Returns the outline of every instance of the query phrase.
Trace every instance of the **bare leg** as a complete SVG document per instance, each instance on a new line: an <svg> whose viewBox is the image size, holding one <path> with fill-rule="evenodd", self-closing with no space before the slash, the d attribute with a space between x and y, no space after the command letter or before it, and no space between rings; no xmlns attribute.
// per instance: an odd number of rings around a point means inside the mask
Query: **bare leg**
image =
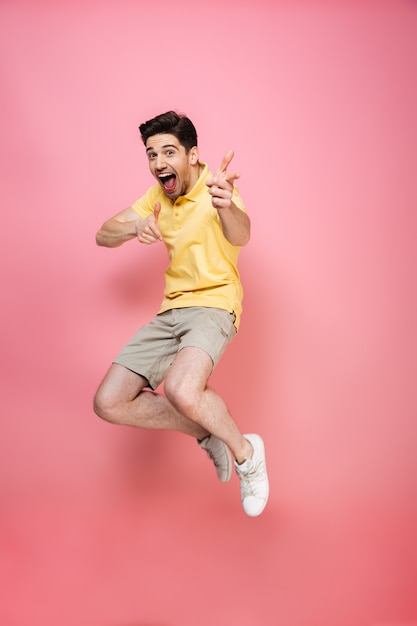
<svg viewBox="0 0 417 626"><path fill-rule="evenodd" d="M212 371L212 361L206 352L198 348L186 347L178 353L170 369L165 382L165 391L166 397L149 391L144 391L146 380L120 365L113 364L96 393L94 404L96 414L110 422L143 428L176 430L200 439L212 434L222 440L230 449L239 463L252 456L252 446L242 435L220 396L206 385Z"/></svg>
<svg viewBox="0 0 417 626"><path fill-rule="evenodd" d="M94 397L94 409L97 415L110 422L143 428L176 430L200 439L210 434L206 430L194 422L180 414L165 397L150 391L143 391L147 383L144 378L118 364L113 363Z"/></svg>
<svg viewBox="0 0 417 626"><path fill-rule="evenodd" d="M181 350L177 355L174 362L169 371L165 384L165 393L169 401L180 413L223 441L230 448L239 464L246 459L251 458L253 450L251 444L244 438L230 414L224 401L214 390L207 386L207 382L212 371L212 361L206 352L198 348L187 347Z"/></svg>

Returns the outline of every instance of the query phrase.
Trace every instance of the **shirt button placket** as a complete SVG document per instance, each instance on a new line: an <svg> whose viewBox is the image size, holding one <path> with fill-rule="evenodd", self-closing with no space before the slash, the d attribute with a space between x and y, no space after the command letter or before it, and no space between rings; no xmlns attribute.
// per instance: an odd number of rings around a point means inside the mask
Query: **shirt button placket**
<svg viewBox="0 0 417 626"><path fill-rule="evenodd" d="M180 199L177 199L174 204L173 209L173 219L175 227L180 227L182 222L183 212Z"/></svg>

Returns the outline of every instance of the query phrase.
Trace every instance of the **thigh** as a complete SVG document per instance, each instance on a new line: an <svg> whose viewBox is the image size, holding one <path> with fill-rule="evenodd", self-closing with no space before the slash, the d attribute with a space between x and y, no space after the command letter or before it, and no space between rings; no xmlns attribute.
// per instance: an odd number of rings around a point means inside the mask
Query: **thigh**
<svg viewBox="0 0 417 626"><path fill-rule="evenodd" d="M183 389L187 396L193 396L194 393L202 391L206 388L208 380L213 370L213 364L210 356L205 350L195 347L185 347L178 352L168 372L165 382L165 391L167 395L176 394L180 394Z"/></svg>
<svg viewBox="0 0 417 626"><path fill-rule="evenodd" d="M154 317L150 323L142 326L115 358L113 362L123 366L146 379L148 386L155 390L164 378L178 350L179 340L173 330L171 310Z"/></svg>
<svg viewBox="0 0 417 626"><path fill-rule="evenodd" d="M204 307L191 307L187 309L179 309L175 312L178 319L177 325L180 342L179 350L190 347L195 347L205 351L210 356L213 368L217 365L227 346L233 339L236 334L236 329L234 325L235 315L224 310L216 308Z"/></svg>

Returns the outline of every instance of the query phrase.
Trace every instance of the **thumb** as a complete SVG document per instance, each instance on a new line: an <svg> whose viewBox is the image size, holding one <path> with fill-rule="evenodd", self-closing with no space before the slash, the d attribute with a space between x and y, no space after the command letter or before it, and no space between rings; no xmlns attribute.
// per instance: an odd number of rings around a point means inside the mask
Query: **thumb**
<svg viewBox="0 0 417 626"><path fill-rule="evenodd" d="M160 202L156 202L155 204L154 213L155 221L159 220L158 219L161 208L161 206Z"/></svg>

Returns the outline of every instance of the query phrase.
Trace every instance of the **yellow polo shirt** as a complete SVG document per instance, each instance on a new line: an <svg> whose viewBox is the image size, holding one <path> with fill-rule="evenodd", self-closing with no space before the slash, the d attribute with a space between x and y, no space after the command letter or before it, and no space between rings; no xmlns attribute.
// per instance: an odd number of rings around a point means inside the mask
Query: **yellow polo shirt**
<svg viewBox="0 0 417 626"><path fill-rule="evenodd" d="M153 212L156 201L161 203L158 225L169 255L169 264L165 271L165 287L164 296L159 313L175 308L196 306L220 308L236 314L235 327L239 328L243 293L237 266L240 247L231 245L223 234L221 223L217 210L212 206L211 199L205 181L212 176L208 169L207 164L201 163L203 170L196 184L188 194L180 197L174 202L168 198L158 184L148 189L146 193L131 206L143 219ZM233 196L233 201L237 207L246 212L242 199L235 186Z"/></svg>

